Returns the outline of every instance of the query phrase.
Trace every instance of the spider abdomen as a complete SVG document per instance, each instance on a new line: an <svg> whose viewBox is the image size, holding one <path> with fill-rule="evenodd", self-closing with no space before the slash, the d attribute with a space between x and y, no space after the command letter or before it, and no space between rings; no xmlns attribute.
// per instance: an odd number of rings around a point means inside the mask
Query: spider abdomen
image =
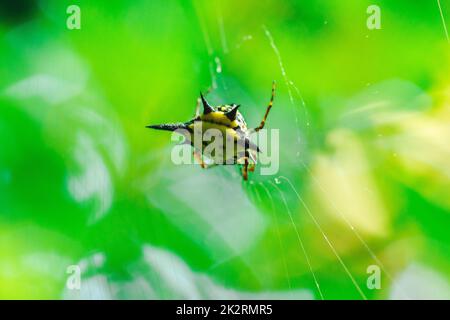
<svg viewBox="0 0 450 320"><path fill-rule="evenodd" d="M222 121L220 113L219 115L202 120L193 121L188 127L190 132L189 140L191 145L198 150L205 156L211 159L215 164L233 164L237 163L239 159L245 156L246 150L252 147L257 151L254 144L249 145L249 139L245 132L238 125L236 129L237 121ZM235 124L235 128L231 127Z"/></svg>
<svg viewBox="0 0 450 320"><path fill-rule="evenodd" d="M196 118L184 123L172 123L156 125L149 125L147 128L170 131L177 131L185 137L183 144L191 144L194 148L194 156L203 168L210 167L204 163L202 156L209 158L215 164L243 164L242 174L245 181L248 179L248 171L253 171L255 167L258 152L260 151L257 145L251 142L249 137L251 132L257 132L263 128L267 117L272 105L275 92L275 80L272 84L272 93L270 101L265 114L259 126L248 131L246 123L242 115L237 109L241 106L234 104L214 107L209 104L201 92L198 100ZM198 115L200 103L203 105L203 114Z"/></svg>

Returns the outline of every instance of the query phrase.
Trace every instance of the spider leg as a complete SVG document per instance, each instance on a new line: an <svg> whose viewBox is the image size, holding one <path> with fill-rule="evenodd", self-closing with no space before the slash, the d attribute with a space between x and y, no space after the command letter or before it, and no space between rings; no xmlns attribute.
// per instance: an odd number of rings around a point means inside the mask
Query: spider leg
<svg viewBox="0 0 450 320"><path fill-rule="evenodd" d="M200 107L201 103L201 99L200 96L197 100L196 109L195 108L195 113L194 117L197 118L200 114Z"/></svg>
<svg viewBox="0 0 450 320"><path fill-rule="evenodd" d="M259 126L251 130L251 131L256 132L264 128L265 123L269 113L273 105L273 101L275 96L275 91L276 83L274 80L272 83L272 91L270 101L265 113L265 114Z"/></svg>
<svg viewBox="0 0 450 320"><path fill-rule="evenodd" d="M245 149L244 158L243 156L244 164L242 170L243 179L246 181L248 180L249 163L250 155L248 149L246 151ZM253 171L251 167L250 166L250 171Z"/></svg>
<svg viewBox="0 0 450 320"><path fill-rule="evenodd" d="M200 165L202 169L208 169L216 166L217 164L215 163L207 165L203 160L202 154L195 150L194 149L193 154L195 159Z"/></svg>
<svg viewBox="0 0 450 320"><path fill-rule="evenodd" d="M255 170L257 161L256 160L256 155L250 151L249 153L248 151L249 157L249 159L251 160L251 164L250 162L248 169L250 172L254 172Z"/></svg>
<svg viewBox="0 0 450 320"><path fill-rule="evenodd" d="M245 157L244 160L244 164L242 173L243 177L243 178L246 182L248 179L248 168L249 164L248 157Z"/></svg>
<svg viewBox="0 0 450 320"><path fill-rule="evenodd" d="M193 153L195 159L200 165L203 169L206 169L207 167L202 158L201 154L198 152L194 150Z"/></svg>

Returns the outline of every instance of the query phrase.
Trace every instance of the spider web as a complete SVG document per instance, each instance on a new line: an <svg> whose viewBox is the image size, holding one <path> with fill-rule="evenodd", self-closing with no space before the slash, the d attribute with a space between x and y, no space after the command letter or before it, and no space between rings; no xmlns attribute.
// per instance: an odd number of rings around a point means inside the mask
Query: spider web
<svg viewBox="0 0 450 320"><path fill-rule="evenodd" d="M303 257L314 284L317 298L323 299L327 298L327 292L322 289L320 283L320 278L315 270L311 255L308 251L308 245L302 235L302 227L295 218L292 210L293 204L289 204L287 190L279 187L283 185L291 190L300 205L304 209L300 211L309 217L316 228L318 235L327 245L335 257L335 262L342 268L355 290L362 299L366 300L367 296L361 288L366 282L358 281L343 257L316 217L314 212L303 198L300 191L288 177L282 175L254 184L250 182L251 187L250 191L255 195L255 201L264 204L261 194L265 195L270 201L270 209L275 226L277 239L280 250L281 258L285 275L286 286L291 290L293 289L292 280L287 263L286 247L280 230L277 211L281 211L287 215L298 241L299 252ZM263 32L277 62L281 76L287 91L292 117L296 130L296 145L295 160L298 164L307 174L313 183L327 199L347 227L357 239L361 246L369 256L382 270L395 287L393 277L373 250L343 212L341 212L328 194L326 187L322 185L303 158L303 152L307 147L307 138L314 134L311 129L311 122L307 106L300 90L288 75L287 68L282 58L282 54L279 49L272 34L266 25L261 25L261 29L254 32ZM198 18L209 59L209 70L211 78L211 85L214 90L222 86L225 92L229 91L225 80L218 84L218 78L222 73L224 68L210 41L210 35L201 16L197 11ZM219 4L216 8L216 18L218 25L222 54L227 55L235 53L228 43L225 26ZM234 49L239 49L254 37L250 34L245 36L235 45ZM402 288L397 288L403 296L408 297ZM273 192L278 192L280 197L274 197Z"/></svg>
<svg viewBox="0 0 450 320"><path fill-rule="evenodd" d="M343 166L335 154L316 142L343 127L354 133L372 123L359 120L386 106L371 98L352 97L340 118L322 133L307 86L294 76L302 72L294 69L282 35L268 20L233 38L231 15L222 14L219 0L212 3L213 10L203 11L198 1L195 5L173 4L158 11L159 4L142 1L132 6L117 6L117 12L132 10L118 32L121 37L129 37L130 26L143 27L130 50L119 51L122 55L143 49L142 62L151 57L153 46L141 47L141 40L154 39L157 46L165 35L148 28L151 20L163 30L172 23L186 18L185 12L162 19L143 19L142 12L154 14L194 9L193 21L183 21L178 27L189 25L188 33L201 43L188 53L185 63L198 62L200 73L209 75L213 102L241 102L249 123L259 123L269 95L269 85L274 77L278 82L275 104L269 117L268 128L281 128L283 136L280 149L281 169L275 176L252 175L248 182L243 182L238 167L224 166L206 172L195 166L177 167L168 161L171 150L166 140L160 140L166 148L160 152L147 143L135 149L132 137L140 137L143 128L129 125L140 133L136 136L129 130L127 117L121 121L121 111L114 108L124 102L106 89L88 88L88 78L102 83L106 74L94 68L91 78L88 65L82 62L84 57L94 65L99 57L80 47L67 47L68 43L40 24L31 24L8 33L5 58L11 64L6 79L7 110L5 120L0 125L5 138L12 132L22 140L5 146L6 154L15 154L14 143L33 154L36 143L53 146L39 153L38 159L47 159L49 170L58 163L54 177L49 180L45 173L37 177L42 202L48 202L49 206L42 209L29 206L29 216L22 216L23 188L12 188L6 206L12 205L11 217L35 221L32 245L25 244L30 228L17 232L13 219L5 242L27 245L26 256L19 250L7 250L6 257L20 260L18 275L35 272L34 297L43 288L53 286L60 291L61 280L47 278L49 269L58 275L73 260L82 268L84 288L79 293L66 290L66 298L176 298L183 299L212 298L241 299L269 298L324 299L336 297L370 298L374 296L364 289L367 277L364 267L373 262L380 267L394 289L409 297L391 275L392 263L385 266L391 245L372 248L372 235L350 212L334 194L352 172L344 169L339 172L344 178L336 184L329 184L318 167L317 155ZM263 84L252 85L262 89L249 93L251 86L240 77L233 77L232 63L239 60L256 41L265 54L258 67L269 70L266 89ZM432 4L436 38L448 41L446 2L438 0ZM72 249L80 239L78 232L92 214L92 233L106 235L87 242L81 258ZM22 172L22 161L12 162L0 168L0 181L5 187L15 180L15 170ZM103 38L105 32L91 24L92 29L83 29L83 41ZM429 141L424 134L422 144L402 144L420 153ZM61 256L55 255L38 242L65 244L54 248ZM411 110L419 107L422 99L399 102ZM105 87L126 89L128 83L105 82ZM14 58L16 50L27 52L30 44L37 47L24 57ZM167 88L161 83L168 70L154 76L160 89ZM72 212L70 216L60 215L41 218L55 210ZM56 190L65 189L67 180L71 203ZM395 145L383 142L387 153L398 152ZM126 101L147 86L131 88ZM432 152L422 152L420 159L432 162ZM18 291L24 286L11 282L7 287ZM56 6L46 11L49 17L62 7ZM33 139L45 127L45 139ZM174 51L170 42L160 54ZM103 17L98 26L110 25L101 22L117 20ZM55 40L37 45L41 37ZM392 137L403 143L409 135ZM361 192L377 192L370 185ZM55 230L62 231L59 237L46 229ZM203 92L210 83L199 83ZM413 91L414 99L425 91ZM11 278L9 268L5 268L6 278ZM33 134L21 136L26 128ZM351 163L357 158L346 154ZM78 72L67 72L65 65ZM152 99L155 110L159 99ZM133 67L141 73L141 64ZM442 161L440 175L447 162ZM120 65L126 70L129 62ZM387 98L399 98L396 93ZM164 60L155 59L154 65Z"/></svg>

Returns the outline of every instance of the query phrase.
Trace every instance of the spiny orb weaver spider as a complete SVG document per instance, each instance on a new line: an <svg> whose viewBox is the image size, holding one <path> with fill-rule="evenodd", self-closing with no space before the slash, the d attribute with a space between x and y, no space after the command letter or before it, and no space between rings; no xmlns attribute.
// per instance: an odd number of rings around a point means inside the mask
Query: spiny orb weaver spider
<svg viewBox="0 0 450 320"><path fill-rule="evenodd" d="M255 128L249 129L242 115L238 110L241 105L233 104L226 104L213 107L206 100L201 92L197 102L196 113L194 118L184 123L171 123L156 125L148 125L147 128L170 131L176 131L182 134L185 139L182 143L190 145L194 147L193 153L195 158L203 168L208 168L220 164L236 164L243 165L242 174L244 180L248 180L248 171L254 171L257 160L257 154L260 150L257 145L250 141L250 135L261 130L264 126L269 113L272 107L275 94L275 81L273 81L271 97L263 118L259 126ZM210 129L214 129L220 131L222 139L219 150L215 149L209 150L208 146L211 142L203 140L203 133ZM224 146L228 147L227 141L231 141L232 153L226 151ZM201 145L196 144L194 141L199 134L201 138ZM208 158L211 164L207 165L203 160L203 157ZM199 115L200 104L203 104L203 114Z"/></svg>

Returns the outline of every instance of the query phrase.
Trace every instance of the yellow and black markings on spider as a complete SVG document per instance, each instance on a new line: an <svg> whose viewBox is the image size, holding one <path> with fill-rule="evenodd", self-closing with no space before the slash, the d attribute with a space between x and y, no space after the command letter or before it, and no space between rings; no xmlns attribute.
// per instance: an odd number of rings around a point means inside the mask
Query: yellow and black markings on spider
<svg viewBox="0 0 450 320"><path fill-rule="evenodd" d="M271 98L259 127L248 129L245 121L242 115L238 110L241 105L233 104L226 104L213 107L207 101L201 92L197 104L196 116L192 119L183 123L171 123L145 126L149 128L161 130L183 132L185 139L183 143L194 146L194 157L200 164L202 168L208 168L220 164L234 164L243 165L242 172L244 180L248 180L248 171L253 171L257 162L257 155L260 151L257 145L250 141L250 135L264 128L265 122L272 107L275 94L275 81L273 81ZM213 142L205 141L203 134L210 129L214 129L221 133L222 140L220 151L214 148L209 150L208 145ZM206 157L213 162L208 165L202 160ZM199 115L199 109L201 103L203 106L203 114ZM200 145L196 139L199 135L201 137ZM231 153L228 147L231 143Z"/></svg>

